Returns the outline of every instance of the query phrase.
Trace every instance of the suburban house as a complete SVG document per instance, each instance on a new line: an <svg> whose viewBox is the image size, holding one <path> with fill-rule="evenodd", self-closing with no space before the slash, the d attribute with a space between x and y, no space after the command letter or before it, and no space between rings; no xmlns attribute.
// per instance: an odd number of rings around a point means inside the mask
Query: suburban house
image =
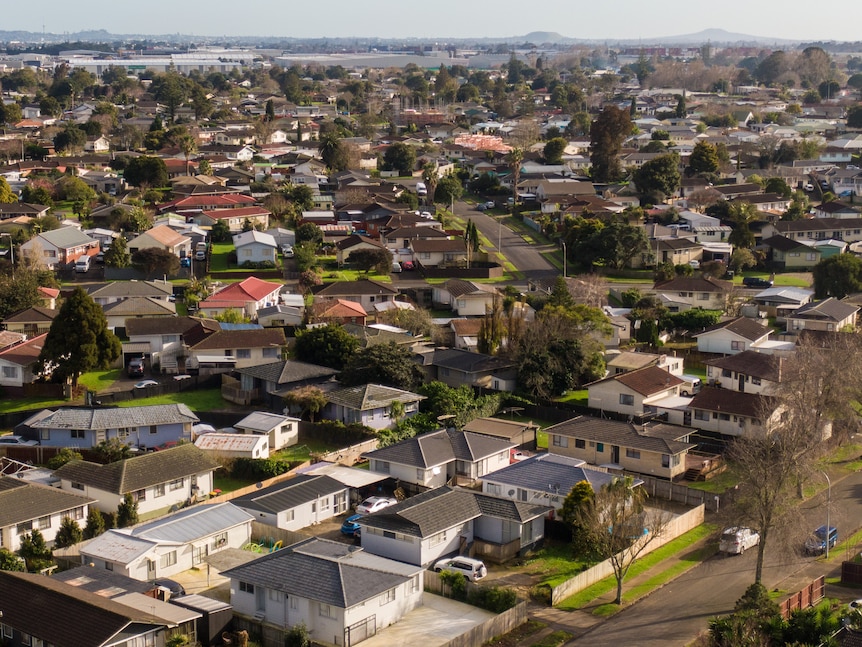
<svg viewBox="0 0 862 647"><path fill-rule="evenodd" d="M176 316L176 307L174 302L150 297L133 297L102 306L106 317L108 328L123 337L127 320L135 318L167 318Z"/></svg>
<svg viewBox="0 0 862 647"><path fill-rule="evenodd" d="M432 301L436 304L451 308L458 317L483 317L493 304L494 300L500 298L500 292L491 285L487 285L459 279L450 279L440 286L434 286L432 292Z"/></svg>
<svg viewBox="0 0 862 647"><path fill-rule="evenodd" d="M693 336L697 339L698 351L708 353L734 354L760 346L767 341L771 332L770 328L746 317L739 317L716 324Z"/></svg>
<svg viewBox="0 0 862 647"><path fill-rule="evenodd" d="M770 354L761 353L751 350L739 353L705 361L707 372L708 383L728 390L758 394L771 394L781 381L784 358Z"/></svg>
<svg viewBox="0 0 862 647"><path fill-rule="evenodd" d="M780 235L776 235L762 241L762 246L769 248L771 267L778 271L793 270L808 271L821 260L820 251L813 246L810 241L800 241Z"/></svg>
<svg viewBox="0 0 862 647"><path fill-rule="evenodd" d="M207 454L191 444L183 444L175 447L104 465L85 461L71 461L55 471L55 475L60 481L62 490L91 497L96 500L95 507L104 512L115 512L127 493L138 503L138 511L141 515L198 500L213 490L213 472L220 465Z"/></svg>
<svg viewBox="0 0 862 647"><path fill-rule="evenodd" d="M233 425L240 433L267 437L269 442L269 450L273 452L297 444L299 436L299 419L282 415L260 411L249 414Z"/></svg>
<svg viewBox="0 0 862 647"><path fill-rule="evenodd" d="M364 326L366 322L367 314L363 306L358 303L338 298L340 299L329 300L318 303L313 307L312 318L313 323L318 324L337 324L341 325L352 324Z"/></svg>
<svg viewBox="0 0 862 647"><path fill-rule="evenodd" d="M63 407L53 411L46 409L31 416L21 423L22 434L39 441L41 445L52 447L91 448L104 441L115 438L126 444L137 447L155 447L166 442L188 441L192 440L192 428L200 419L184 404L167 404L121 408L95 408Z"/></svg>
<svg viewBox="0 0 862 647"><path fill-rule="evenodd" d="M590 464L672 480L681 477L686 471L686 455L698 445L688 442L692 428L661 423L646 423L642 424L587 416L580 416L547 428L549 453L582 460Z"/></svg>
<svg viewBox="0 0 862 647"><path fill-rule="evenodd" d="M763 239L767 239L775 235L781 235L798 240L816 240L835 239L850 243L862 240L862 218L807 218L799 220L779 220L765 224L761 231Z"/></svg>
<svg viewBox="0 0 862 647"><path fill-rule="evenodd" d="M482 479L482 493L518 502L524 505L544 506L547 517L553 518L561 509L566 496L577 483L585 481L596 491L613 482L615 476L602 469L594 469L586 466L585 461L551 453L542 453L510 465L487 476Z"/></svg>
<svg viewBox="0 0 862 647"><path fill-rule="evenodd" d="M240 206L207 210L193 216L194 223L202 227L212 227L217 221L225 222L232 233L241 232L247 221L255 228L268 229L270 225L271 212L264 208L257 206Z"/></svg>
<svg viewBox="0 0 862 647"><path fill-rule="evenodd" d="M856 318L859 308L854 305L830 297L824 300L808 303L793 312L786 315L786 332L795 332L803 330L815 330L832 332L855 331L856 327Z"/></svg>
<svg viewBox="0 0 862 647"><path fill-rule="evenodd" d="M0 350L0 387L4 388L6 395L23 394L24 385L32 383L38 376L34 371L47 334L42 334Z"/></svg>
<svg viewBox="0 0 862 647"><path fill-rule="evenodd" d="M298 306L284 303L282 299L282 303L262 308L257 310L258 323L264 327L281 327L290 326L294 327L299 326L303 323L305 314L305 307L304 303Z"/></svg>
<svg viewBox="0 0 862 647"><path fill-rule="evenodd" d="M253 459L268 459L270 454L268 437L246 434L209 432L202 434L195 440L195 446L204 451L209 453L216 459L244 458Z"/></svg>
<svg viewBox="0 0 862 647"><path fill-rule="evenodd" d="M694 261L698 263L703 260L703 245L691 239L684 237L676 237L672 238L661 238L650 244L655 248L657 257L661 263L670 263L674 265L686 265Z"/></svg>
<svg viewBox="0 0 862 647"><path fill-rule="evenodd" d="M468 259L467 247L464 238L414 238L409 241L409 246L413 259L424 267L437 267L441 268L454 267L466 267Z"/></svg>
<svg viewBox="0 0 862 647"><path fill-rule="evenodd" d="M51 546L64 519L68 517L83 525L87 516L89 505L94 502L91 498L9 476L0 475L0 546L14 552L20 548L22 535L30 533L34 529L39 530L47 543Z"/></svg>
<svg viewBox="0 0 862 647"><path fill-rule="evenodd" d="M257 522L287 530L299 530L332 518L348 511L350 500L350 488L337 480L325 475L307 475L303 474L232 500L233 504L248 512Z"/></svg>
<svg viewBox="0 0 862 647"><path fill-rule="evenodd" d="M140 234L128 242L128 248L130 255L141 249L157 249L170 252L178 257L190 256L192 240L166 225L160 225Z"/></svg>
<svg viewBox="0 0 862 647"><path fill-rule="evenodd" d="M338 241L335 244L337 266L343 266L347 261L351 253L355 251L368 250L382 250L386 248L379 242L366 236L362 236L357 234L351 234L351 235Z"/></svg>
<svg viewBox="0 0 862 647"><path fill-rule="evenodd" d="M171 576L202 565L208 556L230 548L239 549L251 540L252 515L230 502L193 506L153 521L125 529L111 529L81 546L80 550L82 562L142 581L150 581Z"/></svg>
<svg viewBox="0 0 862 647"><path fill-rule="evenodd" d="M319 538L311 538L223 572L230 580L231 604L236 615L285 629L303 624L315 642L348 647L374 635L402 618L413 609L422 605L424 582L424 568L374 555L358 547Z"/></svg>
<svg viewBox="0 0 862 647"><path fill-rule="evenodd" d="M241 267L246 263L256 264L263 263L271 263L273 267L276 266L278 247L273 236L256 230L252 230L233 235L233 243L236 250L237 264Z"/></svg>
<svg viewBox="0 0 862 647"><path fill-rule="evenodd" d="M408 483L424 488L434 488L453 482L468 485L509 464L510 452L515 445L513 441L466 431L462 432L450 429L426 433L362 455L369 460L369 469L373 472L387 475L403 483Z"/></svg>
<svg viewBox="0 0 862 647"><path fill-rule="evenodd" d="M692 425L699 429L720 434L724 436L737 436L750 433L760 434L767 433L778 420L781 414L781 410L770 396L711 387L706 387L693 397L689 407L694 411Z"/></svg>
<svg viewBox="0 0 862 647"><path fill-rule="evenodd" d="M48 269L55 270L75 262L82 255L96 255L99 250L99 242L83 233L76 227L69 226L42 232L20 245L20 251L23 256L31 257L35 263L44 263Z"/></svg>
<svg viewBox="0 0 862 647"><path fill-rule="evenodd" d="M327 403L322 412L322 417L339 421L345 424L360 423L375 429L388 429L397 423L399 417L394 414L396 408L401 409L401 418L412 418L419 410L419 403L426 397L411 392L377 384L367 384L329 391L326 395Z"/></svg>
<svg viewBox="0 0 862 647"><path fill-rule="evenodd" d="M642 416L655 412L654 404L663 399L679 395L680 387L685 382L667 370L653 365L644 368L616 375L612 375L587 385L589 407L597 410Z"/></svg>
<svg viewBox="0 0 862 647"><path fill-rule="evenodd" d="M247 278L240 282L228 285L198 304L201 316L212 317L223 313L229 309L240 310L243 315L253 320L256 318L258 309L277 304L279 300L279 294L282 284L265 281L252 276Z"/></svg>
<svg viewBox="0 0 862 647"><path fill-rule="evenodd" d="M131 647L135 645L165 645L167 639L174 633L166 622L155 617L151 609L140 610L58 580L39 574L0 571L0 607L4 613L0 623L3 639L12 647L60 646L71 645L78 647Z"/></svg>
<svg viewBox="0 0 862 647"><path fill-rule="evenodd" d="M337 281L312 288L315 303L340 299L352 301L360 304L367 313L374 313L375 305L394 300L399 293L392 285L369 279L360 279L355 281Z"/></svg>
<svg viewBox="0 0 862 647"><path fill-rule="evenodd" d="M544 518L549 509L543 504L525 504L469 490L443 486L421 493L359 520L363 549L378 555L417 565L426 566L447 555L464 554L473 549L477 554L488 555L495 561L503 561L533 547L544 538Z"/></svg>
<svg viewBox="0 0 862 647"><path fill-rule="evenodd" d="M458 349L472 351L477 351L479 333L483 325L484 318L460 318L450 320L449 325L454 337L454 341L451 345Z"/></svg>
<svg viewBox="0 0 862 647"><path fill-rule="evenodd" d="M510 442L520 449L535 450L538 425L532 422L525 422L494 417L475 418L463 426L462 431L470 432L493 437Z"/></svg>
<svg viewBox="0 0 862 647"><path fill-rule="evenodd" d="M160 300L167 304L173 296L173 285L165 281L113 281L95 288L89 294L93 301L102 307L131 298L143 298Z"/></svg>
<svg viewBox="0 0 862 647"><path fill-rule="evenodd" d="M650 366L656 366L678 376L683 374L683 359L674 355L646 353L642 352L621 351L610 358L605 365L610 375L618 375Z"/></svg>
<svg viewBox="0 0 862 647"><path fill-rule="evenodd" d="M813 290L793 287L771 287L760 292L753 297L754 302L759 306L765 309L768 316L781 316L794 311L800 307L810 302L814 294Z"/></svg>
<svg viewBox="0 0 862 647"><path fill-rule="evenodd" d="M48 308L39 306L35 306L10 315L2 321L3 327L6 331L13 332L22 333L30 337L41 335L48 332L54 319L59 313L59 309Z"/></svg>
<svg viewBox="0 0 862 647"><path fill-rule="evenodd" d="M222 323L219 330L212 332L198 341L185 336L188 345L186 363L187 369L195 369L201 374L224 371L274 361L282 356L282 348L286 342L283 329L275 328L250 327L245 324L234 325Z"/></svg>
<svg viewBox="0 0 862 647"><path fill-rule="evenodd" d="M125 323L125 332L130 341L123 343L124 364L134 357L145 357L150 359L152 365L158 365L164 370L172 366L178 367L180 360L186 356L189 342L193 343L220 329L220 324L216 321L186 316L182 317L155 317L129 318Z"/></svg>
<svg viewBox="0 0 862 647"><path fill-rule="evenodd" d="M448 239L448 234L441 230L433 227L423 226L406 226L392 229L381 235L381 244L392 253L395 260L414 260L413 250L411 252L411 241L422 239L423 240L443 240Z"/></svg>
<svg viewBox="0 0 862 647"><path fill-rule="evenodd" d="M715 279L711 277L676 277L667 281L654 283L653 290L671 312L678 312L693 308L699 308L713 310L724 310L726 298L730 294L732 287L732 282Z"/></svg>
<svg viewBox="0 0 862 647"><path fill-rule="evenodd" d="M430 379L435 379L456 388L462 385L475 386L501 391L515 391L516 375L512 362L499 357L452 348L450 349L437 349L423 356L424 367Z"/></svg>
<svg viewBox="0 0 862 647"><path fill-rule="evenodd" d="M264 401L270 409L277 409L284 406L283 397L287 392L299 387L320 384L328 381L340 371L331 368L294 360L282 360L237 369L232 375L240 380L236 387L250 401Z"/></svg>

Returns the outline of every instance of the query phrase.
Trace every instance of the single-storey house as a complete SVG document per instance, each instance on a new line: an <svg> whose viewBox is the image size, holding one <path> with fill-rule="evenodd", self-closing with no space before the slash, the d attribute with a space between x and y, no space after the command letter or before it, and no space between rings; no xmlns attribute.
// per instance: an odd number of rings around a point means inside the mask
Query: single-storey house
<svg viewBox="0 0 862 647"><path fill-rule="evenodd" d="M269 441L269 450L273 452L297 444L299 436L299 419L293 417L261 411L257 411L249 414L233 425L240 433L267 437Z"/></svg>
<svg viewBox="0 0 862 647"><path fill-rule="evenodd" d="M482 317L493 304L494 300L501 298L498 290L492 286L459 279L451 279L440 286L434 286L432 290L432 301L441 306L450 308L460 317Z"/></svg>
<svg viewBox="0 0 862 647"><path fill-rule="evenodd" d="M54 270L75 262L82 255L96 255L99 250L99 242L83 233L76 227L69 226L42 232L20 245L20 251L23 256L32 258L34 263L44 263L48 269Z"/></svg>
<svg viewBox="0 0 862 647"><path fill-rule="evenodd" d="M59 313L58 309L43 307L39 306L35 306L10 315L2 321L3 327L6 331L21 333L30 337L34 337L48 332L54 319Z"/></svg>
<svg viewBox="0 0 862 647"><path fill-rule="evenodd" d="M271 263L276 266L278 247L272 235L253 230L233 235L233 243L236 250L237 264L241 267L246 263Z"/></svg>
<svg viewBox="0 0 862 647"><path fill-rule="evenodd" d="M25 384L31 384L38 376L34 371L47 334L42 334L3 349L0 353L0 387L4 387L10 395L17 392L21 392Z"/></svg>
<svg viewBox="0 0 862 647"><path fill-rule="evenodd" d="M355 281L337 281L312 288L315 304L322 301L341 299L352 301L360 304L367 313L373 313L376 304L394 300L399 293L392 285L369 279L360 279Z"/></svg>
<svg viewBox="0 0 862 647"><path fill-rule="evenodd" d="M692 308L698 308L714 310L724 310L726 299L732 289L732 282L706 277L677 277L669 280L655 283L653 290L660 299L666 303L672 312L681 311Z"/></svg>
<svg viewBox="0 0 862 647"><path fill-rule="evenodd" d="M199 436L194 443L196 447L211 454L217 459L241 458L258 459L269 459L269 437L249 434L227 433L206 433Z"/></svg>
<svg viewBox="0 0 862 647"><path fill-rule="evenodd" d="M785 359L777 355L761 353L752 350L705 361L706 366L708 383L728 390L742 392L758 394L769 394L775 390L781 381L783 367Z"/></svg>
<svg viewBox="0 0 862 647"><path fill-rule="evenodd" d="M212 317L223 313L229 309L239 310L247 317L253 320L256 318L258 309L274 305L279 303L279 293L282 287L280 283L269 282L252 276L247 278L240 282L228 285L198 304L201 316Z"/></svg>
<svg viewBox="0 0 862 647"><path fill-rule="evenodd" d="M787 328L788 333L803 330L818 330L830 332L855 331L856 325L856 318L859 308L852 304L830 297L824 300L808 303L786 316Z"/></svg>
<svg viewBox="0 0 862 647"><path fill-rule="evenodd" d="M179 257L185 257L190 255L191 245L191 239L165 225L160 225L143 232L128 242L128 249L130 254L143 249L157 249L169 252Z"/></svg>
<svg viewBox="0 0 862 647"><path fill-rule="evenodd" d="M738 317L714 325L693 336L697 339L698 351L708 353L734 354L757 347L767 341L771 333L771 329L750 318Z"/></svg>
<svg viewBox="0 0 862 647"><path fill-rule="evenodd" d="M283 360L239 368L233 374L239 378L239 388L242 393L247 395L250 401L265 401L269 408L277 410L284 406L283 397L288 391L304 386L322 384L333 378L339 371L330 368L295 360Z"/></svg>
<svg viewBox="0 0 862 647"><path fill-rule="evenodd" d="M245 324L240 324L235 327L230 324L219 324L219 330L210 333L198 341L187 335L188 351L186 362L187 369L197 370L201 375L210 372L219 372L261 364L279 359L282 353L282 348L286 342L283 329L277 328L250 327Z"/></svg>
<svg viewBox="0 0 862 647"><path fill-rule="evenodd" d="M439 381L456 388L462 385L477 386L498 391L514 391L516 386L516 373L512 362L503 358L455 348L437 349L423 355L423 366L429 379Z"/></svg>
<svg viewBox="0 0 862 647"><path fill-rule="evenodd" d="M588 395L588 406L594 409L641 416L654 411L653 403L665 398L679 395L680 386L684 384L683 380L664 369L654 366L648 367L616 375L612 375L587 385Z"/></svg>
<svg viewBox="0 0 862 647"><path fill-rule="evenodd" d="M808 271L821 261L821 254L819 250L807 242L793 239L780 235L776 235L762 241L762 245L768 248L770 253L769 261L774 269L780 271L791 270Z"/></svg>
<svg viewBox="0 0 862 647"><path fill-rule="evenodd" d="M524 422L494 417L475 418L462 427L462 431L470 432L493 437L508 441L514 444L516 448L531 450L536 449L536 437L539 426L532 422Z"/></svg>
<svg viewBox="0 0 862 647"><path fill-rule="evenodd" d="M307 475L303 474L260 490L233 499L232 503L246 511L261 523L287 530L299 530L332 518L348 511L350 488L335 479L325 475Z"/></svg>
<svg viewBox="0 0 862 647"><path fill-rule="evenodd" d="M368 384L334 390L326 393L327 401L321 417L339 421L345 424L360 423L375 429L389 429L398 421L393 414L393 404L403 408L403 418L413 417L419 410L419 403L426 397L411 392L382 385Z"/></svg>
<svg viewBox="0 0 862 647"><path fill-rule="evenodd" d="M781 414L781 410L771 396L712 387L706 387L694 396L690 404L693 415L692 425L696 428L729 436L738 436L751 433L757 434L768 433Z"/></svg>

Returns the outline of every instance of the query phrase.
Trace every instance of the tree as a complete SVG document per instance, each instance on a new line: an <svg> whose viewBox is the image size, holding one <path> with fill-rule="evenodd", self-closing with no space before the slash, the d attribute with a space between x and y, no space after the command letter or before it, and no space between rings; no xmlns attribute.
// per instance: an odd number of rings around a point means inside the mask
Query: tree
<svg viewBox="0 0 862 647"><path fill-rule="evenodd" d="M53 559L53 555L42 534L38 529L34 528L29 534L26 534L21 537L18 553L25 562L28 571L33 572L39 571L51 565Z"/></svg>
<svg viewBox="0 0 862 647"><path fill-rule="evenodd" d="M500 295L494 295L491 306L486 306L486 311L481 323L479 333L477 339L477 349L480 353L492 355L496 354L499 350L505 336L505 330L504 315Z"/></svg>
<svg viewBox="0 0 862 647"><path fill-rule="evenodd" d="M0 203L5 203L9 204L17 202L17 198L11 189L5 177L0 177Z"/></svg>
<svg viewBox="0 0 862 647"><path fill-rule="evenodd" d="M123 500L119 505L117 511L117 527L122 528L132 526L138 523L139 518L138 513L138 503L135 501L130 493L125 493Z"/></svg>
<svg viewBox="0 0 862 647"><path fill-rule="evenodd" d="M349 165L349 157L347 149L343 143L340 134L334 130L323 135L318 144L318 151L323 161L332 172L336 172L346 170Z"/></svg>
<svg viewBox="0 0 862 647"><path fill-rule="evenodd" d="M680 187L679 157L675 154L666 154L646 162L634 173L634 180L639 192L652 202L663 202L667 196L671 195Z"/></svg>
<svg viewBox="0 0 862 647"><path fill-rule="evenodd" d="M69 153L69 154L77 152L81 150L86 142L87 136L83 129L76 125L68 125L61 131L55 135L53 142L56 151Z"/></svg>
<svg viewBox="0 0 862 647"><path fill-rule="evenodd" d="M62 305L48 332L38 359L39 367L43 373L48 368L52 369L54 377L62 379L70 379L73 387L77 386L78 377L83 373L98 368L106 369L119 358L122 350L120 341L107 326L107 320L104 312L82 288L77 287Z"/></svg>
<svg viewBox="0 0 862 647"><path fill-rule="evenodd" d="M224 323L237 324L246 323L250 323L250 319L246 316L244 314L242 310L237 308L227 308L224 312L213 317L217 321Z"/></svg>
<svg viewBox="0 0 862 647"><path fill-rule="evenodd" d="M576 303L569 290L566 279L561 276L557 276L547 302L547 305L560 307L566 309L574 308Z"/></svg>
<svg viewBox="0 0 862 647"><path fill-rule="evenodd" d="M453 174L449 173L439 180L433 195L435 202L446 204L450 204L460 198L463 193L463 187L460 180Z"/></svg>
<svg viewBox="0 0 862 647"><path fill-rule="evenodd" d="M729 213L729 217L732 222L734 227L728 238L728 242L736 248L744 248L749 249L754 246L755 238L749 226L759 218L756 207L752 203L736 201L730 205Z"/></svg>
<svg viewBox="0 0 862 647"><path fill-rule="evenodd" d="M415 166L416 156L415 149L411 146L400 142L396 142L388 147L383 155L384 170L393 170L397 172L399 176L411 176Z"/></svg>
<svg viewBox="0 0 862 647"><path fill-rule="evenodd" d="M695 144L689 159L689 168L692 174L711 174L718 171L720 163L715 146L708 142L702 141Z"/></svg>
<svg viewBox="0 0 862 647"><path fill-rule="evenodd" d="M774 193L779 195L784 198L790 198L792 193L790 186L786 183L784 179L779 177L772 177L767 179L764 189L765 193Z"/></svg>
<svg viewBox="0 0 862 647"><path fill-rule="evenodd" d="M297 360L341 370L356 352L359 346L359 340L345 330L342 326L335 324L328 325L304 330L296 330L295 356Z"/></svg>
<svg viewBox="0 0 862 647"><path fill-rule="evenodd" d="M16 555L4 547L0 547L0 571L26 572L26 567L23 561Z"/></svg>
<svg viewBox="0 0 862 647"><path fill-rule="evenodd" d="M594 182L604 183L616 180L621 176L621 166L619 156L623 142L631 133L632 126L628 112L608 104L590 126L590 157L592 168L591 176Z"/></svg>
<svg viewBox="0 0 862 647"><path fill-rule="evenodd" d="M310 647L312 643L309 632L304 623L300 623L291 627L285 634L284 641L284 647Z"/></svg>
<svg viewBox="0 0 862 647"><path fill-rule="evenodd" d="M124 179L130 184L134 186L150 188L151 187L162 187L168 185L168 174L166 164L161 158L153 156L140 156L129 161L124 173Z"/></svg>
<svg viewBox="0 0 862 647"><path fill-rule="evenodd" d="M572 532L573 548L577 555L594 555L598 549L590 540L590 530L582 525L582 518L585 507L594 505L595 494L592 487L588 481L580 481L574 485L564 500L560 512L560 517L570 528Z"/></svg>
<svg viewBox="0 0 862 647"><path fill-rule="evenodd" d="M367 248L352 251L347 258L347 262L353 267L368 273L373 270L380 274L388 274L392 266L392 254L388 249L382 248Z"/></svg>
<svg viewBox="0 0 862 647"><path fill-rule="evenodd" d="M131 447L116 437L112 437L98 443L93 449L98 461L103 464L107 464L125 460L131 457Z"/></svg>
<svg viewBox="0 0 862 647"><path fill-rule="evenodd" d="M506 160L512 175L512 192L513 212L517 214L518 208L518 186L520 178L521 168L524 158L524 150L518 147L514 147L507 155Z"/></svg>
<svg viewBox="0 0 862 647"><path fill-rule="evenodd" d="M328 400L324 392L318 387L312 385L308 385L288 391L284 396L283 400L287 407L297 407L300 411L301 416L308 414L310 421L314 423L315 415L324 408Z"/></svg>
<svg viewBox="0 0 862 647"><path fill-rule="evenodd" d="M125 237L119 236L113 240L111 246L105 254L105 263L107 267L123 268L131 266L131 256L128 250L128 246Z"/></svg>
<svg viewBox="0 0 862 647"><path fill-rule="evenodd" d="M372 383L408 390L416 389L423 382L424 372L414 361L410 350L393 342L378 344L361 349L351 356L338 378L339 382L346 386L353 386Z"/></svg>
<svg viewBox="0 0 862 647"><path fill-rule="evenodd" d="M106 529L105 519L100 511L92 505L89 508L86 524L83 533L83 539L90 539L98 536L104 533Z"/></svg>
<svg viewBox="0 0 862 647"><path fill-rule="evenodd" d="M83 460L82 454L71 448L65 447L59 450L48 462L47 465L49 469L54 470L58 469L67 463L76 460Z"/></svg>
<svg viewBox="0 0 862 647"><path fill-rule="evenodd" d="M323 234L321 229L315 223L307 222L298 226L295 233L295 241L297 245L308 243L315 247L315 248L321 244L323 240Z"/></svg>
<svg viewBox="0 0 862 647"><path fill-rule="evenodd" d="M857 105L847 109L847 126L850 128L862 128L862 105Z"/></svg>
<svg viewBox="0 0 862 647"><path fill-rule="evenodd" d="M222 220L218 220L212 227L211 232L211 237L214 242L228 242L231 238L231 231L228 223Z"/></svg>
<svg viewBox="0 0 862 647"><path fill-rule="evenodd" d="M554 165L562 163L562 156L569 143L563 137L554 137L547 142L543 149L543 156L546 164Z"/></svg>
<svg viewBox="0 0 862 647"><path fill-rule="evenodd" d="M411 308L394 308L383 312L378 315L379 321L391 325L408 330L412 335L419 336L431 336L436 328L433 320L429 311L422 308L415 307Z"/></svg>
<svg viewBox="0 0 862 647"><path fill-rule="evenodd" d="M150 277L155 276L172 276L178 273L180 266L180 260L176 255L166 249L152 248L143 248L135 251L131 257L132 267Z"/></svg>
<svg viewBox="0 0 862 647"><path fill-rule="evenodd" d="M743 248L739 248L734 250L730 258L729 267L735 271L739 272L745 269L757 266L757 260L751 250Z"/></svg>
<svg viewBox="0 0 862 647"><path fill-rule="evenodd" d="M83 541L83 532L78 523L70 517L64 517L55 537L54 544L55 548L63 548L74 545Z"/></svg>
<svg viewBox="0 0 862 647"><path fill-rule="evenodd" d="M841 299L850 294L858 292L862 289L862 260L853 254L842 253L820 261L812 270L815 294L815 298L822 299L830 296Z"/></svg>
<svg viewBox="0 0 862 647"><path fill-rule="evenodd" d="M616 604L621 604L623 581L633 563L648 546L661 535L668 521L668 515L655 508L647 510L645 504L648 496L644 487L633 487L633 477L615 477L613 481L596 492L593 499L588 499L579 506L575 517L600 558L608 560L612 566L616 583Z"/></svg>
<svg viewBox="0 0 862 647"><path fill-rule="evenodd" d="M8 272L0 274L0 320L7 318L11 314L39 305L43 299L39 291L38 274L34 271L19 265L14 277Z"/></svg>

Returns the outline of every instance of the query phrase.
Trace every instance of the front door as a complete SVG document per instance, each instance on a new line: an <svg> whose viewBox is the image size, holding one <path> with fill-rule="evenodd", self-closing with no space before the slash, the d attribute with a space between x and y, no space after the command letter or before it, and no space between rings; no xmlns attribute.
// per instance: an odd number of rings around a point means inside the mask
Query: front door
<svg viewBox="0 0 862 647"><path fill-rule="evenodd" d="M265 587L261 586L255 586L256 610L258 612L265 612L266 608L266 591Z"/></svg>
<svg viewBox="0 0 862 647"><path fill-rule="evenodd" d="M738 392L744 392L745 388L744 390L745 376L742 374L738 374Z"/></svg>
<svg viewBox="0 0 862 647"><path fill-rule="evenodd" d="M620 450L619 446L612 446L611 451L611 463L619 464Z"/></svg>

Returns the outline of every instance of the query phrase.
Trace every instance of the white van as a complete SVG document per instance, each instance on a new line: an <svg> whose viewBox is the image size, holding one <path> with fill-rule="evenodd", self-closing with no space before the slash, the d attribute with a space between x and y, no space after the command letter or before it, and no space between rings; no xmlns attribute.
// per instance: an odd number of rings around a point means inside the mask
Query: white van
<svg viewBox="0 0 862 647"><path fill-rule="evenodd" d="M427 188L424 182L417 182L416 189L417 195L422 196L426 196L428 192L427 193Z"/></svg>
<svg viewBox="0 0 862 647"><path fill-rule="evenodd" d="M687 374L683 374L678 377L685 382L680 387L680 394L684 396L693 396L701 390L702 386L702 381L698 376Z"/></svg>
<svg viewBox="0 0 862 647"><path fill-rule="evenodd" d="M78 258L75 264L75 271L81 273L85 273L89 271L90 267L91 260L89 255L85 255Z"/></svg>

